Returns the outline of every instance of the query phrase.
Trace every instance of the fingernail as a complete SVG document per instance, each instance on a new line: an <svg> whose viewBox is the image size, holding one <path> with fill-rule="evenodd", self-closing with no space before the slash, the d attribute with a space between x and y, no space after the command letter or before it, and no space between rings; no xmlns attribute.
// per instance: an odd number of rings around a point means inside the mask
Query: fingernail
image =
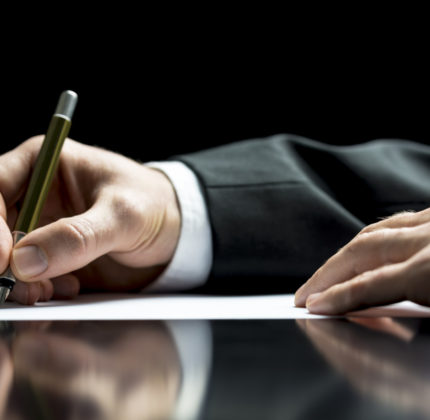
<svg viewBox="0 0 430 420"><path fill-rule="evenodd" d="M42 249L36 246L32 245L16 249L13 251L12 256L13 266L17 273L19 278L24 279L33 277L42 273L47 269L48 265L48 261L46 256Z"/></svg>

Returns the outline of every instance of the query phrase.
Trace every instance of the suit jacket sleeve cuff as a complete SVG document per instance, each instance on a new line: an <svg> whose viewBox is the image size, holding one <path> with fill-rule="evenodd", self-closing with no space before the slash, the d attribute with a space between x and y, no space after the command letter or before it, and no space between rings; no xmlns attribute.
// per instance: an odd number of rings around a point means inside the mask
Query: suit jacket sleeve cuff
<svg viewBox="0 0 430 420"><path fill-rule="evenodd" d="M169 265L164 271L145 291L167 292L172 291L180 291L199 287L207 281L212 264L212 237L208 213L198 179L191 169L181 162L171 161L167 162L150 162L146 165L163 172L170 180L175 189L181 212L181 228L179 240L173 257Z"/></svg>

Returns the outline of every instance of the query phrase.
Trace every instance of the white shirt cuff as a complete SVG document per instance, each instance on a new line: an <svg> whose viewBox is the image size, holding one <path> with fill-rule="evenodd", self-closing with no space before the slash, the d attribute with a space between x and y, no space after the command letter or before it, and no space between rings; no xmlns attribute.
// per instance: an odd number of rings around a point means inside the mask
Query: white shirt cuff
<svg viewBox="0 0 430 420"><path fill-rule="evenodd" d="M145 291L182 291L200 286L206 282L212 265L212 237L208 213L203 195L196 175L183 162L173 161L164 162L150 162L145 165L163 172L170 180L175 189L181 212L181 228L179 240L172 260L164 271Z"/></svg>

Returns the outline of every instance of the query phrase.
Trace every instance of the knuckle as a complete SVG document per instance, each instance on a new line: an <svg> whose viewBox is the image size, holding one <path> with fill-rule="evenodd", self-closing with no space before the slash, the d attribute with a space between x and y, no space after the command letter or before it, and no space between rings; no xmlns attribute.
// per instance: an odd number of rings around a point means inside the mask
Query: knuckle
<svg viewBox="0 0 430 420"><path fill-rule="evenodd" d="M392 258L390 248L391 244L391 240L393 233L392 229L384 229L365 232L355 237L344 249L345 255L350 264L351 270L354 276L359 275L375 265L376 264L384 264Z"/></svg>
<svg viewBox="0 0 430 420"><path fill-rule="evenodd" d="M27 139L27 140L23 142L23 146L24 145L28 147L35 147L40 146L41 142L42 143L44 136L42 135L37 135Z"/></svg>
<svg viewBox="0 0 430 420"><path fill-rule="evenodd" d="M356 253L360 243L360 237L357 236L346 245L342 248L342 252L349 255L353 255Z"/></svg>
<svg viewBox="0 0 430 420"><path fill-rule="evenodd" d="M96 235L92 226L91 223L81 216L79 219L74 219L62 222L64 223L62 231L69 250L74 253L85 253L91 251L91 248L97 246L96 241Z"/></svg>
<svg viewBox="0 0 430 420"><path fill-rule="evenodd" d="M349 244L345 246L343 251L347 261L349 262L353 276L360 274L362 271L362 262L360 256L362 253L363 244L364 240L362 236L358 236L352 240Z"/></svg>
<svg viewBox="0 0 430 420"><path fill-rule="evenodd" d="M349 306L358 306L368 303L366 298L368 295L370 283L369 280L376 275L370 271L366 271L360 275L352 281L350 287L348 287L348 291L347 296Z"/></svg>
<svg viewBox="0 0 430 420"><path fill-rule="evenodd" d="M331 287L330 290L331 299L330 299L337 308L338 311L344 311L345 308L349 309L355 307L359 302L359 295L355 287L351 282L343 283L337 284Z"/></svg>
<svg viewBox="0 0 430 420"><path fill-rule="evenodd" d="M385 240L388 235L390 235L390 229L386 228L382 228L371 232L369 232L364 235L363 234L363 239L367 242L374 242L378 241Z"/></svg>
<svg viewBox="0 0 430 420"><path fill-rule="evenodd" d="M39 151L44 138L44 136L42 135L38 135L29 138L22 143L19 147L20 147L25 151L28 156L31 156Z"/></svg>
<svg viewBox="0 0 430 420"><path fill-rule="evenodd" d="M26 141L36 143L36 145L40 145L42 143L45 136L43 135L36 135L31 137Z"/></svg>
<svg viewBox="0 0 430 420"><path fill-rule="evenodd" d="M393 232L394 238L397 242L401 244L403 250L409 254L412 250L416 249L417 245L421 243L423 239L427 239L429 235L425 232L422 232L421 229L414 228L408 227L402 227L397 229Z"/></svg>
<svg viewBox="0 0 430 420"><path fill-rule="evenodd" d="M406 283L406 299L426 305L430 305L430 283L428 279L430 275L430 250L426 249L417 256L404 264L404 275L409 279Z"/></svg>
<svg viewBox="0 0 430 420"><path fill-rule="evenodd" d="M377 251L381 249L382 246L387 244L393 236L394 232L392 229L387 228L383 228L367 233L361 237L362 245L368 249L372 249Z"/></svg>
<svg viewBox="0 0 430 420"><path fill-rule="evenodd" d="M20 161L22 165L26 165L31 166L35 160L39 151L44 138L44 135L39 135L30 138L26 140L18 146L15 150L19 151L19 153L16 158L16 159Z"/></svg>
<svg viewBox="0 0 430 420"><path fill-rule="evenodd" d="M415 213L418 215L424 216L424 220L426 220L427 221L430 215L430 208L426 208L426 209L419 211L421 212Z"/></svg>
<svg viewBox="0 0 430 420"><path fill-rule="evenodd" d="M389 229L385 237L385 241L381 247L383 250L383 259L386 264L394 262L399 262L409 258L422 248L428 244L428 233L421 230L423 229L412 227L401 227L394 229Z"/></svg>
<svg viewBox="0 0 430 420"><path fill-rule="evenodd" d="M384 266L383 266L378 269L364 273L363 277L359 280L359 282L365 291L367 291L368 287L373 283L382 283L390 274L390 267Z"/></svg>
<svg viewBox="0 0 430 420"><path fill-rule="evenodd" d="M368 225L361 229L358 235L362 235L373 231L379 227L379 223L381 222L377 222Z"/></svg>
<svg viewBox="0 0 430 420"><path fill-rule="evenodd" d="M356 236L355 238L351 240L351 242L344 247L344 252L354 257L361 253L363 249L364 248L368 245L369 241L374 237L374 232L367 232Z"/></svg>
<svg viewBox="0 0 430 420"><path fill-rule="evenodd" d="M118 194L114 194L110 199L110 204L111 208L115 221L125 228L132 228L138 225L138 222L140 215L142 212L141 208L142 204L136 202L135 198L125 192Z"/></svg>
<svg viewBox="0 0 430 420"><path fill-rule="evenodd" d="M114 194L111 199L111 203L112 209L117 216L125 219L129 217L134 214L135 208L134 203L131 202L129 198L126 194Z"/></svg>

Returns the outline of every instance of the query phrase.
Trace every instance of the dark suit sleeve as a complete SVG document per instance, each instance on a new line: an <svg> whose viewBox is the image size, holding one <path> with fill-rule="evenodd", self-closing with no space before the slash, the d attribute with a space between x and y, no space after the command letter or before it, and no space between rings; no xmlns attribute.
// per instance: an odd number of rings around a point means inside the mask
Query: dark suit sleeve
<svg viewBox="0 0 430 420"><path fill-rule="evenodd" d="M379 140L355 146L333 146L290 135L280 135L273 137L240 142L188 155L175 157L189 166L199 177L208 207L213 237L214 260L210 278L205 288L208 292L292 292L301 284L329 257L357 234L362 227L401 210L420 210L430 205L430 148L424 145L400 140Z"/></svg>

